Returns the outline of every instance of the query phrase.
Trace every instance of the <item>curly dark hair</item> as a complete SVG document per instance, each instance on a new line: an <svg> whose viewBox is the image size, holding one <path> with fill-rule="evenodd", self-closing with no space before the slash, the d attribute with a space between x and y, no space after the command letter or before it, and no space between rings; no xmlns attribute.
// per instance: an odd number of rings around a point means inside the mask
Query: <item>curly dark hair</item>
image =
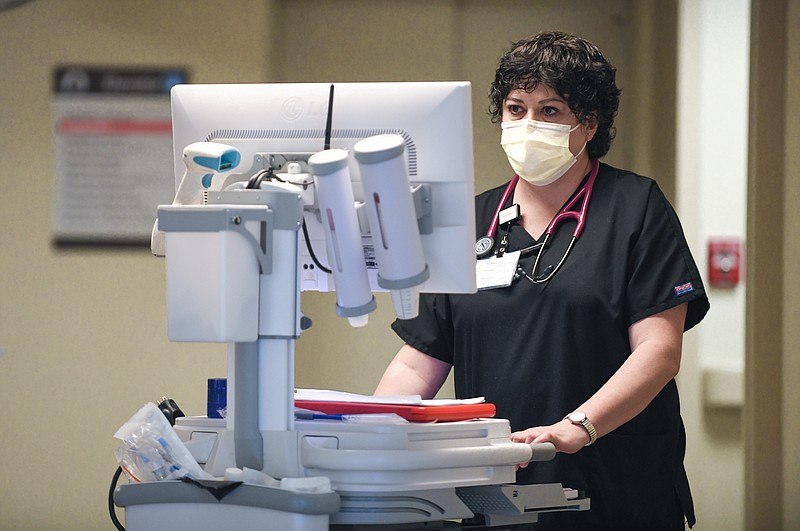
<svg viewBox="0 0 800 531"><path fill-rule="evenodd" d="M489 112L494 123L501 122L503 102L511 91L517 89L532 91L541 83L552 88L567 101L570 109L582 124L597 122L597 131L587 146L589 157L600 158L608 153L615 135L614 119L618 110L621 91L616 85L615 76L616 71L595 45L579 37L561 32L547 31L514 43L501 58L489 93L490 103Z"/></svg>

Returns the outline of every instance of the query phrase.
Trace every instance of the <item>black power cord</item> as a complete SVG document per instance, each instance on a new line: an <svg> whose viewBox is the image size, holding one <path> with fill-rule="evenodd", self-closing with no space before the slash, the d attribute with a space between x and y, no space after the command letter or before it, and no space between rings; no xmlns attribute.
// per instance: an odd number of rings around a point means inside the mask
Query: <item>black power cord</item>
<svg viewBox="0 0 800 531"><path fill-rule="evenodd" d="M302 229L307 249L312 260L316 267L322 271L327 274L331 274L332 270L322 265L318 259L311 244L310 238L305 220L305 218L302 223Z"/></svg>
<svg viewBox="0 0 800 531"><path fill-rule="evenodd" d="M112 479L108 497L108 502L109 514L112 522L118 531L125 531L125 527L121 523L117 517L114 502L114 493L118 480L122 473L122 468L118 467Z"/></svg>

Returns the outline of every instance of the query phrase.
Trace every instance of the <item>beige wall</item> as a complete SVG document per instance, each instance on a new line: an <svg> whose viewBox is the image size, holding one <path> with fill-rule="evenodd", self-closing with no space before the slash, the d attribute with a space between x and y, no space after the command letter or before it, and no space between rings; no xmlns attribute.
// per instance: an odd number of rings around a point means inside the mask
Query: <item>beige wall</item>
<svg viewBox="0 0 800 531"><path fill-rule="evenodd" d="M3 170L0 179L0 351L0 418L0 530L110 529L105 499L115 465L113 432L142 404L168 394L190 411L203 410L205 378L225 373L225 358L223 345L173 345L166 340L164 266L144 249L55 249L50 245L53 169L51 75L56 65L66 63L109 65L188 65L195 82L260 81L268 77L269 32L264 29L269 4L260 0L225 1L225 13L220 13L220 2L206 0L186 2L134 1L39 0L0 14L0 154Z"/></svg>
<svg viewBox="0 0 800 531"><path fill-rule="evenodd" d="M746 436L746 522L748 530L775 529L800 529L800 506L797 502L797 493L800 488L800 459L797 452L800 424L797 420L796 406L800 398L800 330L798 326L800 283L796 262L799 255L800 220L797 215L800 204L800 160L797 149L800 132L796 118L800 112L800 100L796 89L800 76L800 42L797 30L800 26L800 0L754 0L752 14L750 129L748 196L748 233L746 389L744 417Z"/></svg>
<svg viewBox="0 0 800 531"><path fill-rule="evenodd" d="M707 271L709 264L705 246L714 237L745 239L747 163L749 45L750 0L681 0L679 11L679 40L677 114L678 139L677 160L677 206L689 244L695 251L695 258L701 271ZM698 516L697 530L716 529L739 531L744 530L744 451L741 408L743 397L745 282L732 287L707 286L712 308L702 324L684 336L684 350L678 382L687 435L687 468L695 497Z"/></svg>
<svg viewBox="0 0 800 531"><path fill-rule="evenodd" d="M800 254L800 220L796 214L800 209L800 152L797 148L800 137L800 124L796 118L800 115L800 95L796 89L800 84L800 19L800 3L796 0L786 0L786 76L784 88L787 97L784 112L786 127L782 140L785 147L784 199L785 203L783 220L785 224L783 262L783 267L786 289L782 317L784 336L784 347L782 351L781 391L782 395L781 418L785 420L780 425L782 442L781 461L783 491L782 496L782 523L785 530L800 529L800 506L797 502L797 495L800 490L800 454L798 450L800 438L800 422L797 417L797 406L800 402L800 308L800 276L797 266L797 258ZM762 415L769 413L761 410Z"/></svg>
<svg viewBox="0 0 800 531"><path fill-rule="evenodd" d="M196 82L468 79L474 82L477 189L497 184L506 177L495 130L484 116L486 88L498 54L511 40L550 27L580 33L597 43L618 64L624 95L618 140L609 161L658 177L669 193L673 188L674 148L671 122L674 93L669 76L674 74L674 2L647 1L498 1L460 0L378 2L363 0L328 2L305 0L283 1L236 0L223 3L210 0L108 2L101 0L38 0L0 15L0 160L4 161L0 189L0 399L4 405L0 435L0 529L109 529L104 500L114 466L112 433L145 401L172 395L190 414L204 411L204 379L225 372L224 347L217 345L176 345L166 341L163 264L144 249L54 249L50 244L52 160L50 79L54 66L64 63L112 65L188 65ZM381 308L368 329L355 331L333 316L332 296L309 294L302 307L316 322L298 343L298 385L369 392L399 344L388 329L391 313L387 298L379 298ZM786 326L785 349L798 343L791 326ZM784 237L788 275L793 240ZM797 440L797 423L786 429L785 440ZM789 4L796 23L798 0L785 0ZM787 233L800 230L787 215ZM787 213L798 209L787 192ZM798 291L791 278L786 281L790 296ZM788 75L798 77L797 56ZM797 102L791 99L785 111L797 111ZM797 478L797 461L786 454ZM799 370L788 357L784 369Z"/></svg>

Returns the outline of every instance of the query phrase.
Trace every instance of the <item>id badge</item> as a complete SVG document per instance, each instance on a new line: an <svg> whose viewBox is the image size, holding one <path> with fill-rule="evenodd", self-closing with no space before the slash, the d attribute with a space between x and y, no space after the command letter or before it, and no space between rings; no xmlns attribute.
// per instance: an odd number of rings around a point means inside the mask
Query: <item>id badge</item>
<svg viewBox="0 0 800 531"><path fill-rule="evenodd" d="M484 290L511 286L517 270L517 266L520 255L520 251L506 252L501 257L493 256L489 258L476 261L476 270L477 286L478 290Z"/></svg>

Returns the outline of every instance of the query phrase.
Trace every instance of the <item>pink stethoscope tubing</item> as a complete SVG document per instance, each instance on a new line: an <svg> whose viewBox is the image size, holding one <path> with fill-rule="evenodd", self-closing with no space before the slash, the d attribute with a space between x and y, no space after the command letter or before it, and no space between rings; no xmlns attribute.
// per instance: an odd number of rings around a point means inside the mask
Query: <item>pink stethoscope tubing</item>
<svg viewBox="0 0 800 531"><path fill-rule="evenodd" d="M500 201L498 205L486 234L487 237L494 238L497 232L499 221L499 215L514 190L519 179L519 176L515 174L505 189Z"/></svg>
<svg viewBox="0 0 800 531"><path fill-rule="evenodd" d="M526 275L533 283L541 283L546 282L557 272L568 256L575 242L582 233L586 223L586 216L594 185L599 169L599 159L593 159L589 177L586 182L567 204L557 213L548 226L545 232L545 238L540 246L530 275ZM547 242L560 222L574 218L577 223L567 250L553 270L545 277L541 279L536 279L535 274L540 259ZM515 174L506 187L484 238L492 240L496 235L499 223L499 215L515 188L520 177ZM580 200L580 210L574 210Z"/></svg>
<svg viewBox="0 0 800 531"><path fill-rule="evenodd" d="M599 161L595 158L592 162L592 169L588 180L577 194L561 210L553 219L547 229L546 235L551 235L557 224L562 220L573 217L579 222L572 237L579 237L584 227L587 207L592 193L594 184L599 168ZM515 174L505 189L493 216L492 220L486 234L487 237L495 238L499 222L499 215L514 190L519 179L519 176ZM582 195L584 199L581 208L580 212L571 211L577 201Z"/></svg>
<svg viewBox="0 0 800 531"><path fill-rule="evenodd" d="M546 232L546 237L552 234L557 224L566 219L573 218L577 220L577 225L573 234L573 238L577 239L582 232L585 225L586 215L588 205L593 189L594 184L599 168L599 161L595 158L592 162L592 167L589 178L586 183L581 189L562 209L552 220ZM572 210L582 196L583 200L580 211L576 211Z"/></svg>
<svg viewBox="0 0 800 531"><path fill-rule="evenodd" d="M552 220L545 233L545 238L537 254L531 274L527 277L534 283L542 283L546 282L557 272L568 256L574 244L583 231L585 225L588 206L593 190L594 185L599 168L599 159L593 159L591 172L587 181L574 197L570 200ZM570 218L575 219L577 224L568 248L555 268L545 278L537 278L535 273L541 256L549 238L552 234L559 223ZM579 211L572 210L582 198L581 207Z"/></svg>

